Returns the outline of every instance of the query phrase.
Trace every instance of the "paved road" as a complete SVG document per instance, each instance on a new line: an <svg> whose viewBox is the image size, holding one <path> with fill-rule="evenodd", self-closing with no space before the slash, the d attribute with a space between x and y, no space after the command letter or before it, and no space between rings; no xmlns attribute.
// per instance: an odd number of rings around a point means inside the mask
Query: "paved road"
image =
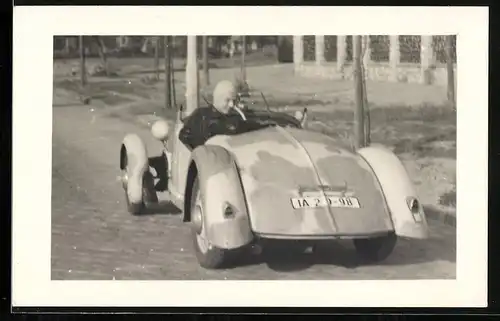
<svg viewBox="0 0 500 321"><path fill-rule="evenodd" d="M423 242L400 241L393 255L383 265L361 266L357 264L353 250L348 243L337 242L332 245L331 257L321 257L309 254L291 259L265 263L257 257L248 259L243 266L221 271L211 271L200 268L195 260L188 227L182 225L179 214L168 214L168 209L161 210L158 214L134 217L127 213L124 202L124 193L117 179L119 174L118 159L120 142L126 132L135 131L145 138L149 149L154 153L159 151L159 143L153 141L146 129L120 119L105 117L99 109L93 111L87 106L68 106L53 108L52 233L52 279L122 280L169 279L371 279L454 278L456 273L455 254L455 229L439 224L431 226L431 239Z"/></svg>

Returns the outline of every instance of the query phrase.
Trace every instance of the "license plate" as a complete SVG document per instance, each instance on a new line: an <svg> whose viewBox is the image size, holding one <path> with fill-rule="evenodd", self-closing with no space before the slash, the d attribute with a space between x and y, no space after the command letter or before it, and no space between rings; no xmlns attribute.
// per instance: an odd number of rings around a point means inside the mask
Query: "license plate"
<svg viewBox="0 0 500 321"><path fill-rule="evenodd" d="M311 208L325 207L346 208L360 208L360 204L358 199L354 197L334 196L328 196L326 197L312 197L292 198L291 202L294 209Z"/></svg>

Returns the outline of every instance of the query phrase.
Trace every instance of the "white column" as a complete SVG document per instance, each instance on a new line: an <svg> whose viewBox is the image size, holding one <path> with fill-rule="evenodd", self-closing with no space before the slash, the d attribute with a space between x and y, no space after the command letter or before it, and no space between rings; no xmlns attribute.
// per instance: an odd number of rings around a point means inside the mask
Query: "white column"
<svg viewBox="0 0 500 321"><path fill-rule="evenodd" d="M325 56L324 54L325 52L324 35L316 35L315 38L315 60L316 64L320 65L324 63L325 61Z"/></svg>
<svg viewBox="0 0 500 321"><path fill-rule="evenodd" d="M342 35L338 35L337 38L337 69L338 71L342 71L345 63L347 51L346 38L346 36Z"/></svg>
<svg viewBox="0 0 500 321"><path fill-rule="evenodd" d="M421 37L421 56L420 54L421 60L421 82L424 84L429 84L430 78L428 75L431 70L435 65L435 56L433 47L432 42L432 36L426 35Z"/></svg>
<svg viewBox="0 0 500 321"><path fill-rule="evenodd" d="M293 51L294 67L296 71L302 64L303 62L304 49L303 40L303 36L293 36Z"/></svg>
<svg viewBox="0 0 500 321"><path fill-rule="evenodd" d="M391 81L393 81L397 82L398 80L398 66L400 62L400 52L399 35L391 35L390 38L389 60L389 61L391 73Z"/></svg>
<svg viewBox="0 0 500 321"><path fill-rule="evenodd" d="M199 81L197 57L197 36L187 36L187 52L186 75L186 106L184 116L188 116L198 107L199 103Z"/></svg>

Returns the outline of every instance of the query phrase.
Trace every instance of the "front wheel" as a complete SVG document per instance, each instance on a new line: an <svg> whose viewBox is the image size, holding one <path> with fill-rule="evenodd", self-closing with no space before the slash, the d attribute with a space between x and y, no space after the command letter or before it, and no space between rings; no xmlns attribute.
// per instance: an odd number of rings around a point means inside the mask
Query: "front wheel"
<svg viewBox="0 0 500 321"><path fill-rule="evenodd" d="M138 215L143 214L146 208L146 203L154 203L159 202L155 190L154 183L154 179L150 172L148 171L145 172L143 178L142 194L142 198L140 202L131 202L128 196L128 192L127 192L129 181L128 182L129 168L127 163L127 159L125 159L125 167L122 173L122 182L125 193L125 196L127 207L128 212L133 215Z"/></svg>
<svg viewBox="0 0 500 321"><path fill-rule="evenodd" d="M362 258L370 262L379 262L383 261L389 257L395 247L397 241L397 237L395 233L390 233L383 236L371 238L361 239L355 239L354 244L357 254Z"/></svg>
<svg viewBox="0 0 500 321"><path fill-rule="evenodd" d="M229 250L219 248L211 244L207 236L204 215L204 211L202 199L202 194L199 187L198 176L194 182L192 190L191 207L191 221L194 226L199 226L199 228L193 227L192 232L193 239L196 256L200 266L209 269L216 269L220 268L227 263L229 255Z"/></svg>

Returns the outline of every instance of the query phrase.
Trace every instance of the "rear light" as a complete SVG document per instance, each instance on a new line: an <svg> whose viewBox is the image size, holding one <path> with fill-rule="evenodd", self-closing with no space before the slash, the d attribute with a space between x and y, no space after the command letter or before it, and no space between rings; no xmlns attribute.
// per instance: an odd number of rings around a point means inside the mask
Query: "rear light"
<svg viewBox="0 0 500 321"><path fill-rule="evenodd" d="M422 222L421 210L421 206L418 200L414 197L408 197L407 200L407 204L410 211L413 216L414 220L417 222Z"/></svg>
<svg viewBox="0 0 500 321"><path fill-rule="evenodd" d="M225 203L223 210L223 214L224 218L231 218L235 216L236 211L231 204L227 203Z"/></svg>

